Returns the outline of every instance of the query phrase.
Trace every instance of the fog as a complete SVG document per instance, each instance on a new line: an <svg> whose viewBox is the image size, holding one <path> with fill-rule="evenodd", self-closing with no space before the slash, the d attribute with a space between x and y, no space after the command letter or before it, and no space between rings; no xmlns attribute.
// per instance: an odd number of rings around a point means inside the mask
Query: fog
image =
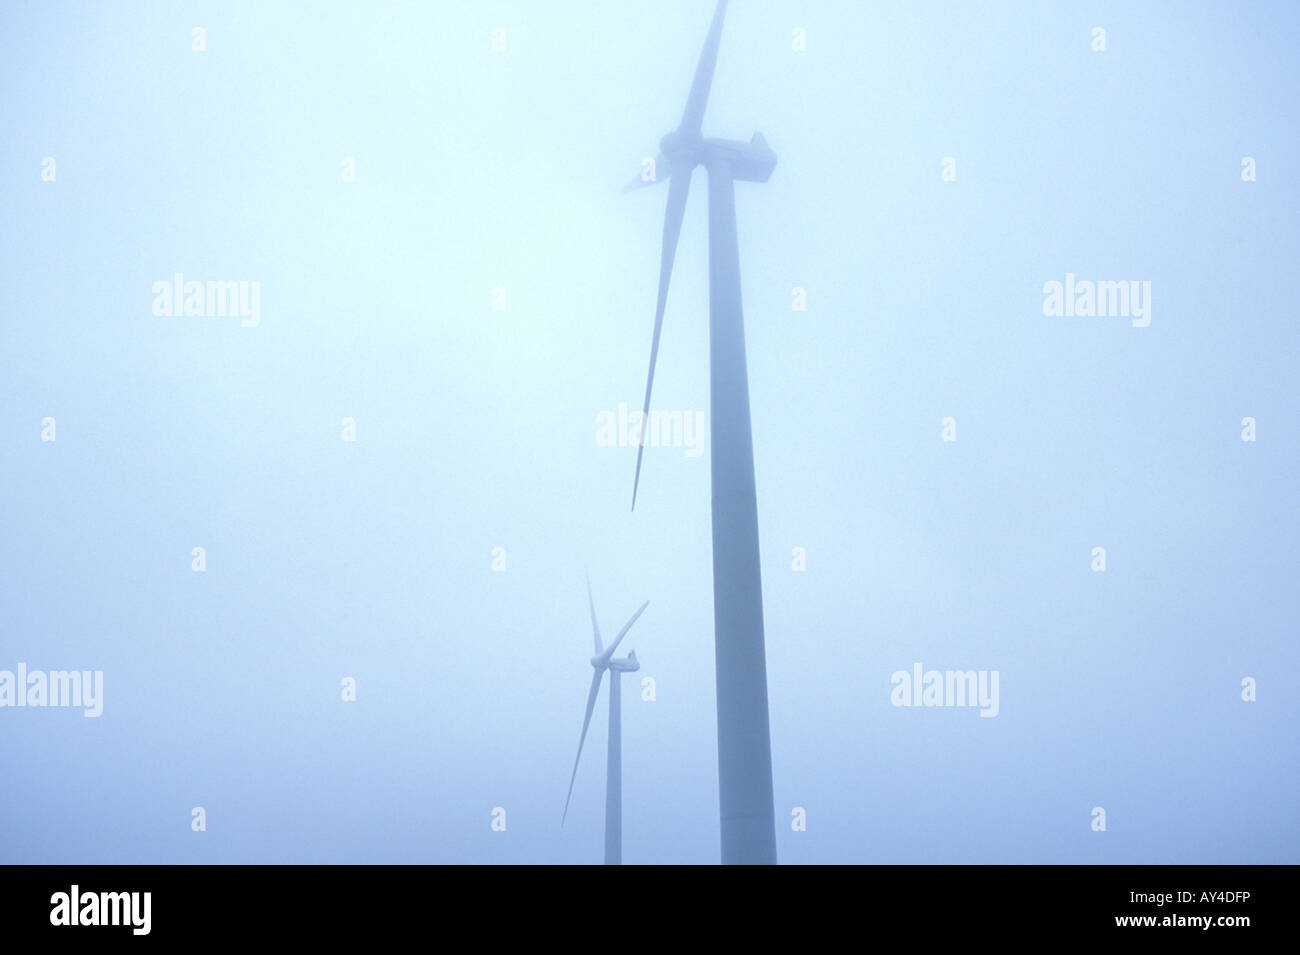
<svg viewBox="0 0 1300 955"><path fill-rule="evenodd" d="M0 16L0 211L0 671L100 671L100 716L75 706L0 706L0 863L287 862L599 863L602 853L607 685L597 704L565 824L560 821L593 669L585 574L606 636L650 602L624 642L642 667L622 679L623 859L631 865L720 860L710 509L708 278L705 173L696 170L668 300L652 406L683 421L683 435L646 448L635 512L630 509L637 441L617 422L641 409L655 305L666 187L620 192L679 119L713 3L497 3L136 3L11 5ZM744 141L760 130L779 159L770 181L735 186L761 550L778 856L782 863L1296 863L1298 852L1297 444L1297 14L1294 5L777 2L731 3L703 132ZM1135 282L1144 315L1053 312L1048 284ZM975 673L976 705L925 705L927 672ZM186 308L188 281L221 284L225 300Z"/></svg>

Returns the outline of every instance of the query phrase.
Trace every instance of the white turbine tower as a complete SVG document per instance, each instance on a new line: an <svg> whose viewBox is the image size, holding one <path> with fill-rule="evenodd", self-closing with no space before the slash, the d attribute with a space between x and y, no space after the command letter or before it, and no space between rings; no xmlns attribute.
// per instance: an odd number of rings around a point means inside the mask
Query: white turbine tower
<svg viewBox="0 0 1300 955"><path fill-rule="evenodd" d="M641 186L668 178L668 190L661 251L659 283L632 500L635 509L653 383L670 280L693 169L703 165L708 177L710 344L710 413L713 569L721 853L723 864L775 864L775 826L756 494L734 194L734 182L767 182L777 161L760 132L747 142L702 137L702 122L717 59L727 0L718 0L679 126L662 137L653 176Z"/></svg>
<svg viewBox="0 0 1300 955"><path fill-rule="evenodd" d="M566 819L580 758L604 673L611 671L605 819L605 865L621 865L622 830L621 773L621 673L639 670L639 665L634 651L622 658L614 658L613 654L631 627L648 606L647 600L624 625L608 648L603 648L589 581L587 585L595 651L590 661L594 671L588 695L580 740L567 795L562 820Z"/></svg>

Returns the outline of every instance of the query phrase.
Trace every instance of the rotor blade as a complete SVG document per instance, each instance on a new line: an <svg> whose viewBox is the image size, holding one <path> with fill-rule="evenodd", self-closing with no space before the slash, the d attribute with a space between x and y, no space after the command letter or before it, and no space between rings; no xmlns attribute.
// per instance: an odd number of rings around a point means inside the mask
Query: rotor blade
<svg viewBox="0 0 1300 955"><path fill-rule="evenodd" d="M607 659L611 658L619 644L635 622L648 606L649 601L646 601L627 622L619 632L615 639L608 649L605 651L604 656Z"/></svg>
<svg viewBox="0 0 1300 955"><path fill-rule="evenodd" d="M577 753L562 817L562 825L566 819L580 757L594 709L602 677L605 670L601 668L594 671L592 681L588 695L584 720Z"/></svg>
<svg viewBox="0 0 1300 955"><path fill-rule="evenodd" d="M602 644L591 589L590 581L588 575L587 582L587 587L591 619L592 624L595 649L595 655L599 656L602 652Z"/></svg>
<svg viewBox="0 0 1300 955"><path fill-rule="evenodd" d="M671 174L671 165L669 159L661 153L657 153L653 161L653 178L645 178L644 172L633 179L623 186L621 192L626 193L639 189L656 185L670 178Z"/></svg>
<svg viewBox="0 0 1300 955"><path fill-rule="evenodd" d="M679 236L689 189L691 172L687 170L676 176L671 177L666 208L662 243L660 276L654 328L641 425L641 433L638 443L637 458L632 505L634 511L649 418L650 400L668 290Z"/></svg>
<svg viewBox="0 0 1300 955"><path fill-rule="evenodd" d="M699 136L716 63L723 20L726 10L727 0L719 0L698 63L678 132L688 138L695 138Z"/></svg>

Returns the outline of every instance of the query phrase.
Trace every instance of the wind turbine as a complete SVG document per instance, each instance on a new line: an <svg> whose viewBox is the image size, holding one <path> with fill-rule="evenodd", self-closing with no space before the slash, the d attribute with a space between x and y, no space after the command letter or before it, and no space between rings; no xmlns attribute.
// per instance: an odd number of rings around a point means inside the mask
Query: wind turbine
<svg viewBox="0 0 1300 955"><path fill-rule="evenodd" d="M621 673L638 671L639 665L634 650L623 658L614 658L613 654L631 627L648 606L647 600L624 625L608 648L603 648L589 581L587 585L595 651L590 661L594 671L588 695L583 725L562 819L566 819L577 770L602 679L606 671L611 671L610 690L609 731L606 772L605 840L605 865L619 865L622 859L621 742Z"/></svg>
<svg viewBox="0 0 1300 955"><path fill-rule="evenodd" d="M775 864L775 829L756 500L734 195L734 181L767 182L777 158L757 131L749 142L702 138L702 120L713 76L727 1L718 0L680 123L661 139L654 180L662 167L669 173L657 302L632 502L635 509L653 382L668 289L693 168L702 164L708 173L712 526L721 847L723 864Z"/></svg>

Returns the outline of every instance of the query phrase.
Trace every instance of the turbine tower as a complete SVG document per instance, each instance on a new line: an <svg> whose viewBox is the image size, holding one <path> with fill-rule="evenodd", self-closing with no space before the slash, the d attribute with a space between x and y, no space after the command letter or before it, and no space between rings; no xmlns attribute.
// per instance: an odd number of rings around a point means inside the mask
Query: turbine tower
<svg viewBox="0 0 1300 955"><path fill-rule="evenodd" d="M663 234L658 294L632 500L635 509L653 382L668 289L693 168L702 164L708 175L712 528L721 846L723 864L775 864L775 828L756 500L734 197L734 181L766 182L777 161L761 134L755 133L749 142L704 138L700 132L717 56L727 0L718 0L680 123L662 138L651 178L633 185L650 185L666 170L669 184Z"/></svg>
<svg viewBox="0 0 1300 955"><path fill-rule="evenodd" d="M590 661L594 671L587 699L585 715L562 820L566 819L577 770L602 679L606 671L611 671L610 688L609 732L607 756L604 860L606 865L620 865L622 860L621 737L621 673L638 671L639 665L634 650L623 658L614 658L613 654L633 624L649 605L647 600L626 623L608 648L603 648L589 581L587 585L595 651Z"/></svg>

